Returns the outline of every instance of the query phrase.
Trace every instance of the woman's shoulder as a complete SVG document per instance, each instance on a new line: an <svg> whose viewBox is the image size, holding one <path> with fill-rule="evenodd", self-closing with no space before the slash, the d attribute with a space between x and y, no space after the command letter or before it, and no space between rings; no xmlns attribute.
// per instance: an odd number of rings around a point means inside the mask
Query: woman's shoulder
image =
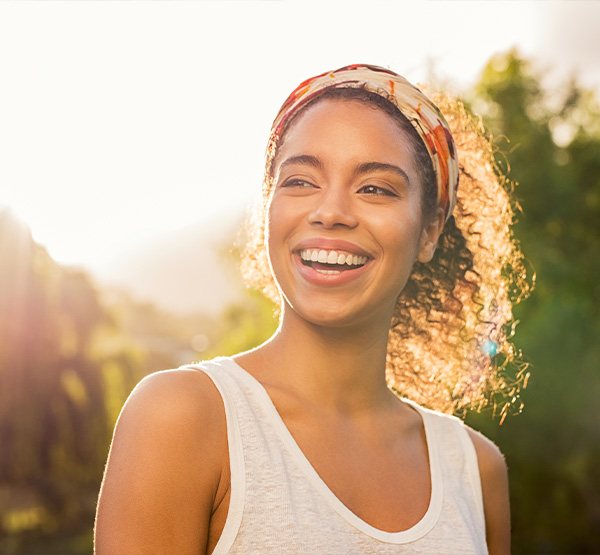
<svg viewBox="0 0 600 555"><path fill-rule="evenodd" d="M141 379L133 389L124 406L124 410L138 410L145 411L149 409L150 416L158 419L181 418L187 415L202 416L208 419L218 414L222 406L219 393L212 380L207 374L192 367L180 367L180 368L161 370L150 373ZM158 408L163 409L160 411L154 410Z"/></svg>
<svg viewBox="0 0 600 555"><path fill-rule="evenodd" d="M174 456L178 453L185 458L201 457L206 465L213 458L216 465L226 450L226 424L222 400L218 391L209 376L202 372L188 368L179 368L158 371L148 374L137 383L124 404L115 427L115 439L120 435L122 445L134 449L143 443L145 447L158 451L164 446L178 446L178 451L170 450Z"/></svg>
<svg viewBox="0 0 600 555"><path fill-rule="evenodd" d="M175 432L180 429L189 439L200 441L213 431L217 433L224 421L222 417L223 410L220 396L210 377L200 371L186 368L178 368L152 372L141 379L133 389L125 402L117 421L117 428L126 426L135 428L139 425L144 427L147 432L157 434ZM193 432L202 431L199 435Z"/></svg>
<svg viewBox="0 0 600 555"><path fill-rule="evenodd" d="M508 473L505 459L499 447L491 440L480 432L472 428L456 416L426 408L420 407L442 430L444 438L460 438L459 444L475 455L472 464L476 465L476 473L478 470L485 521L487 541L490 553L510 553L510 519ZM467 444L472 443L473 449Z"/></svg>
<svg viewBox="0 0 600 555"><path fill-rule="evenodd" d="M159 452L162 446L177 446L178 450L170 449L173 456L179 454L187 458L201 457L205 464L213 460L218 463L226 451L226 423L222 399L212 380L205 372L183 367L152 372L141 379L133 389L126 401L117 420L113 442L120 436L122 448L127 445L132 449L143 446Z"/></svg>
<svg viewBox="0 0 600 555"><path fill-rule="evenodd" d="M490 439L480 432L472 428L466 424L463 424L474 446L477 456L482 478L486 475L501 473L506 471L506 464L504 456L499 447Z"/></svg>
<svg viewBox="0 0 600 555"><path fill-rule="evenodd" d="M222 488L220 483L227 457L226 421L219 395L208 376L200 372L186 369L174 369L153 372L139 381L127 399L117 421L99 498L96 526L96 545L103 550L134 553L143 552L140 546L153 546L146 551L187 552L206 542L207 527L199 527L198 522L208 522L218 493Z"/></svg>
<svg viewBox="0 0 600 555"><path fill-rule="evenodd" d="M486 526L486 534L488 546L490 553L510 553L510 510L508 472L507 466L504 456L498 446L492 441L481 433L465 425L467 431L475 448L480 476Z"/></svg>
<svg viewBox="0 0 600 555"><path fill-rule="evenodd" d="M506 465L504 456L499 448L495 443L480 432L467 425L462 419L454 415L425 407L407 398L403 398L403 401L407 402L429 417L431 421L435 422L438 427L444 427L448 432L453 428L463 434L466 432L472 443L476 453L478 461L480 473L484 476L498 474L506 471Z"/></svg>

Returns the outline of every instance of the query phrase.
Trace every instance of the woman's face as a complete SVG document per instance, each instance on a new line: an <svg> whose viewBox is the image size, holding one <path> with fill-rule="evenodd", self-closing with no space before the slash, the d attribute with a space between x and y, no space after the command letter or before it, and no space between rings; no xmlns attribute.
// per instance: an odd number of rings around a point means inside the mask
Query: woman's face
<svg viewBox="0 0 600 555"><path fill-rule="evenodd" d="M413 149L406 134L388 114L371 106L353 100L324 100L307 109L288 130L273 165L274 184L268 212L267 233L268 256L273 273L284 300L284 316L289 312L315 324L339 327L376 320L387 329L398 296L406 284L415 260L425 262L431 259L443 222L441 212L427 225L422 218L422 188L414 162Z"/></svg>

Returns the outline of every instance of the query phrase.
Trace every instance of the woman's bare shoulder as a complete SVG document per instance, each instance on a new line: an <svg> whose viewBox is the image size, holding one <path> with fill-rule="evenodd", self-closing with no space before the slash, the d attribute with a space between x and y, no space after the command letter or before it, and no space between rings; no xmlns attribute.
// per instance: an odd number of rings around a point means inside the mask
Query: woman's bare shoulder
<svg viewBox="0 0 600 555"><path fill-rule="evenodd" d="M117 421L98 502L95 531L95 548L97 553L201 552L205 549L209 521L227 452L225 415L221 398L210 378L202 372L189 369L155 371L141 380L128 397Z"/></svg>
<svg viewBox="0 0 600 555"><path fill-rule="evenodd" d="M486 474L491 473L506 472L506 467L505 458L499 447L495 443L480 432L467 425L465 425L476 451L481 472L482 468Z"/></svg>
<svg viewBox="0 0 600 555"><path fill-rule="evenodd" d="M137 384L125 403L117 421L111 452L118 440L121 448L127 448L127 441L149 443L156 446L162 443L183 448L179 454L186 459L199 455L205 463L211 459L218 460L223 453L217 447L227 447L222 440L226 438L226 425L222 400L218 391L212 381L205 373L190 369L174 369L155 372L146 376Z"/></svg>
<svg viewBox="0 0 600 555"><path fill-rule="evenodd" d="M188 368L179 368L154 372L146 376L137 384L128 398L119 417L117 425L125 418L135 417L140 413L152 423L156 425L168 425L174 423L182 424L181 419L192 419L190 425L198 425L197 418L215 420L215 424L222 420L223 405L219 392L208 375L203 372Z"/></svg>
<svg viewBox="0 0 600 555"><path fill-rule="evenodd" d="M490 555L510 554L510 516L509 491L507 465L503 454L496 444L478 431L466 426L476 451L481 482L486 526L486 536Z"/></svg>

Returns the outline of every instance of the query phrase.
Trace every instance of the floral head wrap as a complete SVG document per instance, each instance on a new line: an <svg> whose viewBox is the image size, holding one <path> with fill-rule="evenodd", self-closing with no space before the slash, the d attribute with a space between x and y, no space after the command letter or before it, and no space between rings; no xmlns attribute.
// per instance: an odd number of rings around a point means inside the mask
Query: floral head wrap
<svg viewBox="0 0 600 555"><path fill-rule="evenodd" d="M421 138L430 156L437 180L437 196L438 206L444 210L446 220L450 217L455 203L459 172L455 146L448 124L438 108L418 89L401 76L390 70L378 66L362 64L355 64L321 74L304 81L291 93L282 106L271 128L271 141L277 140L292 117L308 103L330 88L363 88L393 102L401 112L412 124Z"/></svg>

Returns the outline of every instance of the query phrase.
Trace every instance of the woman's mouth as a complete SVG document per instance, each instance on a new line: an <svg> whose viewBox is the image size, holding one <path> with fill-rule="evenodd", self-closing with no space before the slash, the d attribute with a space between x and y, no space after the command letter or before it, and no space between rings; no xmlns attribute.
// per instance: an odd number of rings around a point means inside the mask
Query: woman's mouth
<svg viewBox="0 0 600 555"><path fill-rule="evenodd" d="M300 251L300 257L304 265L309 266L321 273L326 274L336 274L347 270L359 268L367 262L368 258L365 256L361 256L338 250L312 249L304 249Z"/></svg>
<svg viewBox="0 0 600 555"><path fill-rule="evenodd" d="M345 283L362 273L361 269L365 267L371 259L366 256L358 255L346 251L329 249L303 249L296 252L296 259L298 263L300 272L310 282L321 285L335 285Z"/></svg>

